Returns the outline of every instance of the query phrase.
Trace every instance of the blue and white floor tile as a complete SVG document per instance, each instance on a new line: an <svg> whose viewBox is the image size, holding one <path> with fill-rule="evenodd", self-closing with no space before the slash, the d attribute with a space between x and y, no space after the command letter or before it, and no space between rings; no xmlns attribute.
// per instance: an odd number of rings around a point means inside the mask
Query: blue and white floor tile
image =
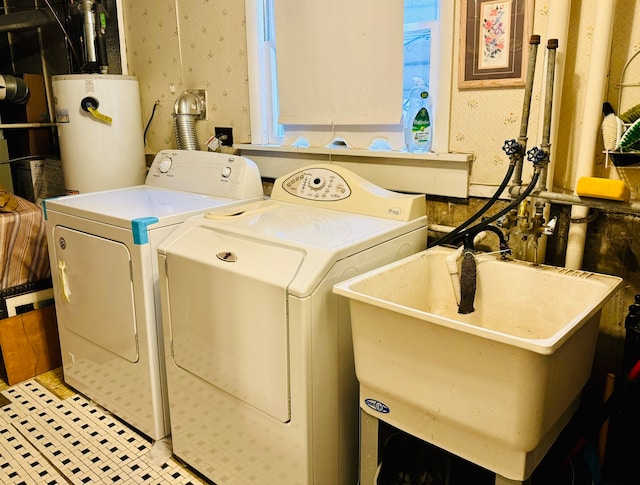
<svg viewBox="0 0 640 485"><path fill-rule="evenodd" d="M208 483L196 476L171 457L164 459L151 458L152 443L147 439L80 395L76 394L61 400L35 380L29 380L1 391L1 395L10 402L0 408L0 483L10 485L34 485L101 484L132 485L145 484L198 485Z"/></svg>

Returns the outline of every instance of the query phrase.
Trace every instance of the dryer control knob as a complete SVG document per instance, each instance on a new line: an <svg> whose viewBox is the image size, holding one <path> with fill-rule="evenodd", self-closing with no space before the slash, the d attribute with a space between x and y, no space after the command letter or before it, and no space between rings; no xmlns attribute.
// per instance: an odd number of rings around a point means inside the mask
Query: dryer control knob
<svg viewBox="0 0 640 485"><path fill-rule="evenodd" d="M232 171L231 167L226 166L228 167L224 167L221 172L222 177L227 178L231 176Z"/></svg>
<svg viewBox="0 0 640 485"><path fill-rule="evenodd" d="M167 157L159 162L158 167L159 171L162 173L166 173L170 170L172 163L172 159Z"/></svg>

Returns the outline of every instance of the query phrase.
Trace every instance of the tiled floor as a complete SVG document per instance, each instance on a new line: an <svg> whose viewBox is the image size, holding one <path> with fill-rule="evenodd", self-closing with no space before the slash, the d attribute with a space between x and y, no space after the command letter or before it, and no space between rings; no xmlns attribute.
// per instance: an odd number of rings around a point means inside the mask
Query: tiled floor
<svg viewBox="0 0 640 485"><path fill-rule="evenodd" d="M166 442L160 441L154 444L144 437L79 394L71 392L61 395L53 392L35 379L31 379L0 391L0 483L9 485L76 484L115 484L119 485L158 484L194 485L209 483L195 475L172 458Z"/></svg>

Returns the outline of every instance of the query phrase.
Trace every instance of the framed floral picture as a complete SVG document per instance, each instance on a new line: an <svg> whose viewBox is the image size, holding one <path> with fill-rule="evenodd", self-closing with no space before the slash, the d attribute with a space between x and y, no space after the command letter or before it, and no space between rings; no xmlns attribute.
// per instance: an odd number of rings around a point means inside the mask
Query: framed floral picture
<svg viewBox="0 0 640 485"><path fill-rule="evenodd" d="M534 0L461 0L461 8L459 74L459 89L483 89L490 88L521 87L525 85L528 45Z"/></svg>

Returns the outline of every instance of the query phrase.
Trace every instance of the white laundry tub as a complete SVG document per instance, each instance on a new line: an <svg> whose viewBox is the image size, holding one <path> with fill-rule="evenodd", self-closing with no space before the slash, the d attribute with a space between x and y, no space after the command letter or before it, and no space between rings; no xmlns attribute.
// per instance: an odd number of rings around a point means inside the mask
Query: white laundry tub
<svg viewBox="0 0 640 485"><path fill-rule="evenodd" d="M621 284L621 278L548 266L534 266L527 262L498 260L495 255L477 255L477 288L474 313L459 315L446 260L452 249L436 247L335 285L334 292L350 299L356 371L360 386L360 405L364 411L407 432L512 480L524 480L531 474L576 409L581 391L590 376L602 305Z"/></svg>

